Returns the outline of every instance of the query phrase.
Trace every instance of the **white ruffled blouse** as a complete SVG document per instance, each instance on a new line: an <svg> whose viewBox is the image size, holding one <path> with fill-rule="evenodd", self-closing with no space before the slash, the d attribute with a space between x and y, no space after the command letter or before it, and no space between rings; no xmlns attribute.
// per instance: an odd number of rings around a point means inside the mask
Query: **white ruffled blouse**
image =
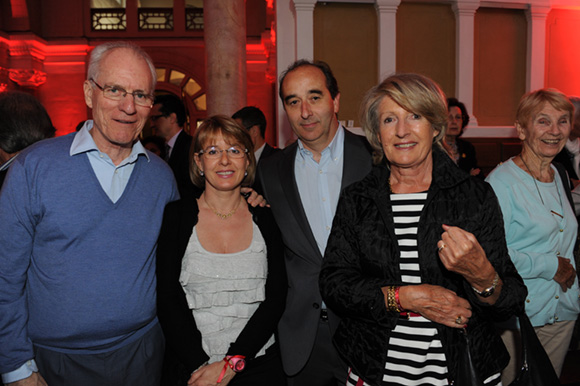
<svg viewBox="0 0 580 386"><path fill-rule="evenodd" d="M180 282L184 290L189 307L192 311L197 326L202 336L203 349L210 357L210 362L219 361L225 356L231 343L235 341L251 317L265 297L265 286L268 270L266 244L257 225L254 223L251 245L244 251L226 254L213 253L204 249L199 240L194 226L182 263ZM274 343L273 335L256 356L263 355L268 347Z"/></svg>

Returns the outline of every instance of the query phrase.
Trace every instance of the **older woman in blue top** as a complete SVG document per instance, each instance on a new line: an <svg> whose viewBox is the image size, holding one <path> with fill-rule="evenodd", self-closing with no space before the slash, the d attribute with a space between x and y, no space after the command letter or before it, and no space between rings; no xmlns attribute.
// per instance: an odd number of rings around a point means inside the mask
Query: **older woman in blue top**
<svg viewBox="0 0 580 386"><path fill-rule="evenodd" d="M577 223L574 212L566 196L565 188L557 170L552 164L554 157L562 150L569 136L574 109L568 98L557 90L542 89L524 95L517 110L516 128L523 145L521 153L498 166L487 178L498 197L503 214L507 242L510 256L529 290L526 302L526 311L558 375L560 374L572 334L575 321L580 310L579 293L573 256L573 250L577 232ZM513 360L503 374L504 385L513 378L518 365ZM515 346L513 340L514 331L507 330L502 336L510 352Z"/></svg>

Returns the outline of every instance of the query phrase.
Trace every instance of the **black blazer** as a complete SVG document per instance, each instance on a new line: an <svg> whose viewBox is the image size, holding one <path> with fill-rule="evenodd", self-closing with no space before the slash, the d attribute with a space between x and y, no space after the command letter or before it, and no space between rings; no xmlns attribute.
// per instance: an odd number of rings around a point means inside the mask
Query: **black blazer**
<svg viewBox="0 0 580 386"><path fill-rule="evenodd" d="M252 190L253 189L259 193L262 194L261 185L260 186L259 166L264 160L265 159L276 153L281 151L281 149L272 147L267 143L265 143L264 148L261 155L257 165L256 173L254 183L252 186Z"/></svg>
<svg viewBox="0 0 580 386"><path fill-rule="evenodd" d="M261 162L266 158L276 153L277 152L281 151L281 149L275 148L271 146L267 143L265 143L264 148L260 157L259 163L260 162Z"/></svg>
<svg viewBox="0 0 580 386"><path fill-rule="evenodd" d="M173 171L177 184L180 195L182 198L192 196L198 198L202 191L192 183L189 173L189 154L192 141L192 137L184 131L181 131L178 136L174 144L170 157L167 162Z"/></svg>
<svg viewBox="0 0 580 386"><path fill-rule="evenodd" d="M460 169L464 170L468 173L473 169L478 169L475 147L469 142L460 138L457 138L456 141L457 146L459 155L459 159L457 163ZM483 179L483 172L478 175Z"/></svg>
<svg viewBox="0 0 580 386"><path fill-rule="evenodd" d="M272 155L259 164L260 189L271 206L284 240L286 265L288 276L288 289L287 306L278 326L279 340L284 369L287 375L295 375L305 366L313 347L319 322L322 301L318 284L318 278L322 262L322 257L308 222L300 197L294 175L294 164L298 146L296 142L280 152ZM351 133L345 129L343 174L341 189L363 178L370 170L372 166L371 148L365 138ZM329 322L332 330L336 328L339 321L335 314L329 309Z"/></svg>
<svg viewBox="0 0 580 386"><path fill-rule="evenodd" d="M574 156L564 147L559 154L555 157L553 161L560 163L564 167L568 174L570 179L578 180L579 179L575 171L573 164Z"/></svg>
<svg viewBox="0 0 580 386"><path fill-rule="evenodd" d="M188 375L209 359L202 347L201 335L197 328L191 311L187 303L185 294L179 281L182 259L194 227L197 222L199 210L196 199L188 197L171 203L166 206L157 249L157 296L158 317L166 339L166 363L169 358L178 362L180 366L169 366L165 363L165 368L185 368ZM265 287L266 297L235 341L231 343L228 355L244 355L248 358L252 359L273 334L285 305L287 286L281 235L269 208L249 208L253 216L253 221L257 224L266 243L268 266L268 276Z"/></svg>

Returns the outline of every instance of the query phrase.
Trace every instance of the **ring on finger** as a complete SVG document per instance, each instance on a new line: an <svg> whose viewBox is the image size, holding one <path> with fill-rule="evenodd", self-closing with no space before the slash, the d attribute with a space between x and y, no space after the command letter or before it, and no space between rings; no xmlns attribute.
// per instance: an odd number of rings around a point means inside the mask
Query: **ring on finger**
<svg viewBox="0 0 580 386"><path fill-rule="evenodd" d="M439 248L438 246L438 252L441 252L446 246L446 244L442 244Z"/></svg>
<svg viewBox="0 0 580 386"><path fill-rule="evenodd" d="M463 324L462 318L459 314L455 320L455 322L456 324L461 325Z"/></svg>

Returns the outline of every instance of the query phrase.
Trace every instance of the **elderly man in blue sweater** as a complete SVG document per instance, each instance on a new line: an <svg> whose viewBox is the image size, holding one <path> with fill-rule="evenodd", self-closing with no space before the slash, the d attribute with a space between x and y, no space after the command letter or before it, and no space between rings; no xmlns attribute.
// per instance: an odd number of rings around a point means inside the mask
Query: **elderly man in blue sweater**
<svg viewBox="0 0 580 386"><path fill-rule="evenodd" d="M23 151L11 167L0 195L0 372L5 383L17 385L147 385L158 385L164 342L156 316L155 248L163 211L167 203L178 198L177 188L170 168L160 159L146 151L137 139L147 119L152 105L156 79L155 68L149 56L138 47L127 43L107 43L93 49L84 88L85 103L93 110L94 120L89 120L78 133L40 142Z"/></svg>

